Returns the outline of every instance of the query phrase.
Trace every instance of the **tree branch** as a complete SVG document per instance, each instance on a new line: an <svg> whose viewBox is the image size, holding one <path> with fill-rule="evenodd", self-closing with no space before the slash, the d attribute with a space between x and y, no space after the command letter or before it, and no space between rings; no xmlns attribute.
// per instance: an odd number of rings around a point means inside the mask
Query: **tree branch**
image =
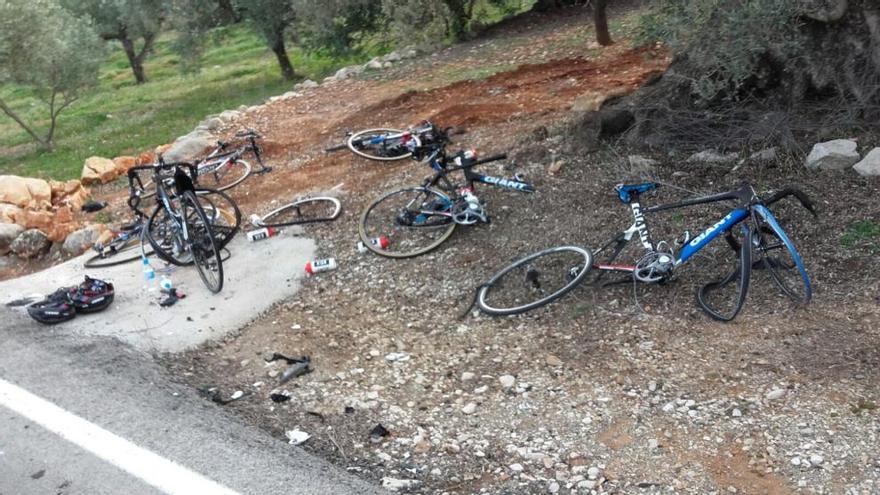
<svg viewBox="0 0 880 495"><path fill-rule="evenodd" d="M0 98L0 108L5 114L11 118L35 140L44 148L48 148L47 143L29 126L16 114L14 110L10 108L2 98Z"/></svg>

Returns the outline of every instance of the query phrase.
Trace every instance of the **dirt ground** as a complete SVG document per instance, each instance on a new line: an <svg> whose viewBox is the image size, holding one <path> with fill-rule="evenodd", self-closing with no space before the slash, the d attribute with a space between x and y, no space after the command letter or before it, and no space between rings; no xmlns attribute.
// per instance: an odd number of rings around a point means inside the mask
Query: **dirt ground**
<svg viewBox="0 0 880 495"><path fill-rule="evenodd" d="M656 156L660 163L650 170L634 170L626 161L630 151L612 147L589 156L565 156L560 122L573 117L571 106L582 95L633 90L667 65L664 53L632 50L624 40L606 50L584 50L590 35L588 18L581 14L548 18L527 17L488 32L485 36L381 73L308 90L302 97L266 105L239 124L263 131L274 173L252 178L233 192L247 215L301 195L342 185L345 212L337 222L305 228L318 244L318 256L335 256L340 269L308 279L299 293L224 340L184 354L162 357L170 370L184 382L228 396L237 390L251 393L224 407L280 437L297 427L313 436L301 447L366 478L419 493L880 493L880 461L877 378L880 373L880 278L874 268L878 249L868 242L844 248L840 239L857 220L880 219L876 197L880 183L845 172L809 172L797 161L716 166L684 162L685 156ZM793 205L775 208L802 251L815 286L814 302L807 308L791 308L768 279L756 274L745 311L731 324L710 321L694 304L694 289L711 278L715 250L689 263L673 283L660 286L581 288L552 306L517 317L492 318L472 312L460 320L478 285L506 262L538 249L564 243L592 246L630 224L631 216L612 191L614 184L650 176L665 185L644 200L648 204L732 188L744 180L766 190L793 184L805 189L821 206L818 220ZM467 130L456 142L487 154L539 146L547 153L513 166L539 189L532 196L485 188L478 191L493 216L493 224L458 229L450 240L430 255L397 261L356 252L358 214L369 201L386 189L419 182L429 171L414 162L371 163L344 153L324 155L323 147L339 142L347 129L406 126L426 119ZM726 213L716 206L650 216L654 238L672 240L686 229L703 229ZM282 364L263 361L266 352L311 356L316 371L277 386ZM371 439L370 432L379 423L391 434ZM512 171L489 165L486 173L509 175ZM291 400L274 403L272 393L286 393Z"/></svg>

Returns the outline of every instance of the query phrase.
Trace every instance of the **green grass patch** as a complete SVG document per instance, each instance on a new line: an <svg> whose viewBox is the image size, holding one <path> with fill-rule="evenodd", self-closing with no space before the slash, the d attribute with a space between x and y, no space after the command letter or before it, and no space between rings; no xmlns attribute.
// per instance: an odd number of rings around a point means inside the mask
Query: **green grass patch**
<svg viewBox="0 0 880 495"><path fill-rule="evenodd" d="M188 132L206 116L244 105L258 104L271 96L289 91L294 83L283 81L274 55L266 46L264 40L242 26L220 28L211 34L202 56L199 70L185 73L180 55L173 50L174 33L161 36L145 63L148 83L136 85L125 55L117 43L109 43L110 54L100 70L97 85L59 116L55 151L50 153L38 150L28 135L9 118L0 115L0 174L12 174L60 179L78 178L85 158L94 155L112 157L149 150ZM321 52L307 52L294 48L290 48L290 56L296 70L302 77L319 80L345 65L363 62L373 56L389 51L390 47L382 43L373 43L359 53L342 56ZM41 132L49 127L46 106L26 88L6 87L0 89L0 96Z"/></svg>
<svg viewBox="0 0 880 495"><path fill-rule="evenodd" d="M844 232L840 239L842 245L849 248L859 246L866 243L870 244L871 250L880 250L880 246L876 245L880 239L880 225L870 220L863 220L852 225L848 230Z"/></svg>

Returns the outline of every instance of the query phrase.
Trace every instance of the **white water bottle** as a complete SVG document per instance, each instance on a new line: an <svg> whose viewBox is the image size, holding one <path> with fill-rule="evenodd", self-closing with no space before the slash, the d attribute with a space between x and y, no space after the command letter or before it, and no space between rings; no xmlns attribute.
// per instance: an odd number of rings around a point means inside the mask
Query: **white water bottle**
<svg viewBox="0 0 880 495"><path fill-rule="evenodd" d="M148 258L144 257L142 259L143 267L143 271L145 282L150 283L155 280L156 275L155 271L151 265Z"/></svg>
<svg viewBox="0 0 880 495"><path fill-rule="evenodd" d="M318 259L311 261L306 264L305 270L308 275L313 275L320 272L336 270L337 266L337 261L333 258L328 258L326 259Z"/></svg>

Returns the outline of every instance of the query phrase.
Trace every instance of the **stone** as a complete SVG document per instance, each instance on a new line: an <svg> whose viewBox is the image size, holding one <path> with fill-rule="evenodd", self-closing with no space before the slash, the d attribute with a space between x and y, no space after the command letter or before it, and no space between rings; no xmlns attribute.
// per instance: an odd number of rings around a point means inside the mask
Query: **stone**
<svg viewBox="0 0 880 495"><path fill-rule="evenodd" d="M198 126L208 131L215 131L220 129L224 126L224 122L221 118L215 117L210 117L202 121Z"/></svg>
<svg viewBox="0 0 880 495"><path fill-rule="evenodd" d="M201 131L196 131L178 138L164 154L164 160L167 162L177 162L188 161L203 155L205 151L212 147L216 142L214 136L209 133Z"/></svg>
<svg viewBox="0 0 880 495"><path fill-rule="evenodd" d="M740 409L738 408L734 408L731 413L731 416L734 417L741 417L742 415L742 413Z"/></svg>
<svg viewBox="0 0 880 495"><path fill-rule="evenodd" d="M548 174L555 175L560 172L563 167L567 162L564 160L554 160L548 167Z"/></svg>
<svg viewBox="0 0 880 495"><path fill-rule="evenodd" d="M227 122L232 122L239 119L242 115L240 111L234 110L226 110L219 115L219 118Z"/></svg>
<svg viewBox="0 0 880 495"><path fill-rule="evenodd" d="M383 57L382 58L384 62L391 62L393 63L401 61L403 57L396 51L394 51L388 54L387 54Z"/></svg>
<svg viewBox="0 0 880 495"><path fill-rule="evenodd" d="M690 163L703 163L720 165L733 163L737 161L739 157L737 153L720 153L713 150L706 150L692 154L686 161Z"/></svg>
<svg viewBox="0 0 880 495"><path fill-rule="evenodd" d="M314 88L319 86L319 84L312 80L308 79L306 80L301 82L295 85L294 86L294 90L300 90Z"/></svg>
<svg viewBox="0 0 880 495"><path fill-rule="evenodd" d="M11 246L13 242L24 230L22 226L10 223L0 223L0 255L5 255L11 252Z"/></svg>
<svg viewBox="0 0 880 495"><path fill-rule="evenodd" d="M861 161L854 165L853 169L862 176L880 176L880 147L878 147L869 152Z"/></svg>
<svg viewBox="0 0 880 495"><path fill-rule="evenodd" d="M382 477L382 487L388 490L396 492L412 490L419 487L422 482L418 480L404 479L399 479L388 477Z"/></svg>
<svg viewBox="0 0 880 495"><path fill-rule="evenodd" d="M575 98L570 109L575 112L596 112L602 109L603 105L610 100L627 94L631 91L624 86L601 91L589 91Z"/></svg>
<svg viewBox="0 0 880 495"><path fill-rule="evenodd" d="M50 228L54 222L54 215L52 212L44 211L37 211L25 210L17 219L17 223L28 229L38 229L45 230Z"/></svg>
<svg viewBox="0 0 880 495"><path fill-rule="evenodd" d="M413 451L418 454L425 454L431 450L431 443L425 440L421 440L415 444Z"/></svg>
<svg viewBox="0 0 880 495"><path fill-rule="evenodd" d="M778 157L777 147L772 147L754 153L749 156L749 160L753 162L769 162L776 161Z"/></svg>
<svg viewBox="0 0 880 495"><path fill-rule="evenodd" d="M812 454L809 459L810 465L814 467L816 467L820 466L824 463L824 459L822 455L818 454Z"/></svg>
<svg viewBox="0 0 880 495"><path fill-rule="evenodd" d="M768 400L776 400L780 399L784 396L786 392L785 389L780 389L776 388L768 392L764 397Z"/></svg>
<svg viewBox="0 0 880 495"><path fill-rule="evenodd" d="M800 457L794 456L790 461L791 464L796 467L801 465L802 463L802 459L801 461Z"/></svg>
<svg viewBox="0 0 880 495"><path fill-rule="evenodd" d="M839 139L815 144L805 162L806 167L811 170L841 170L851 167L857 163L861 158L857 149L857 142L850 140Z"/></svg>
<svg viewBox="0 0 880 495"><path fill-rule="evenodd" d="M470 372L463 372L461 376L461 380L462 382L466 382L474 380L476 376L474 373Z"/></svg>
<svg viewBox="0 0 880 495"><path fill-rule="evenodd" d="M172 144L162 144L164 145L160 145L155 148L154 153L157 157L160 155L164 155L172 146Z"/></svg>
<svg viewBox="0 0 880 495"><path fill-rule="evenodd" d="M355 76L363 72L364 68L361 66L350 66L348 67L344 67L340 69L335 73L333 77L337 80L344 80Z"/></svg>
<svg viewBox="0 0 880 495"><path fill-rule="evenodd" d="M112 160L116 167L116 172L117 176L122 176L126 175L129 170L137 165L138 161L137 157L129 156L119 156Z"/></svg>
<svg viewBox="0 0 880 495"><path fill-rule="evenodd" d="M498 378L501 385L504 390L508 390L513 388L515 384L516 380L514 376L510 375L504 375Z"/></svg>
<svg viewBox="0 0 880 495"><path fill-rule="evenodd" d="M545 357L545 361L548 366L554 367L558 367L563 366L563 361L559 358L556 356L551 354L547 354Z"/></svg>
<svg viewBox="0 0 880 495"><path fill-rule="evenodd" d="M156 154L152 152L147 151L142 153L138 155L137 160L137 165L139 166L152 164L156 162Z"/></svg>
<svg viewBox="0 0 880 495"><path fill-rule="evenodd" d="M384 67L382 63L378 58L374 58L364 65L364 68L368 70L380 70Z"/></svg>
<svg viewBox="0 0 880 495"><path fill-rule="evenodd" d="M10 204L0 203L0 223L19 223L18 218L23 217L25 211L19 207Z"/></svg>
<svg viewBox="0 0 880 495"><path fill-rule="evenodd" d="M548 493L555 494L559 492L560 488L560 484L555 481L551 481L553 482L550 482L547 489Z"/></svg>
<svg viewBox="0 0 880 495"><path fill-rule="evenodd" d="M524 467L519 463L515 463L508 466L511 471L515 473L519 473L524 471Z"/></svg>
<svg viewBox="0 0 880 495"><path fill-rule="evenodd" d="M63 243L62 250L69 255L77 255L81 254L93 246L100 237L102 232L107 229L102 225L90 225L74 232L65 239Z"/></svg>
<svg viewBox="0 0 880 495"><path fill-rule="evenodd" d="M94 156L85 160L81 176L81 182L86 185L95 184L101 184L109 182L117 177L116 165L112 160L102 157Z"/></svg>
<svg viewBox="0 0 880 495"><path fill-rule="evenodd" d="M468 415L474 414L475 413L477 409L477 405L475 403L471 402L467 404L462 408L462 413Z"/></svg>
<svg viewBox="0 0 880 495"><path fill-rule="evenodd" d="M45 233L36 229L30 229L23 232L13 241L10 247L13 252L20 257L25 258L34 258L47 252L51 246L51 242Z"/></svg>
<svg viewBox="0 0 880 495"><path fill-rule="evenodd" d="M650 158L638 155L629 155L627 160L632 170L637 171L650 171L660 163L656 160Z"/></svg>
<svg viewBox="0 0 880 495"><path fill-rule="evenodd" d="M413 48L406 48L401 52L401 56L406 59L409 59L417 57L419 53L417 49Z"/></svg>
<svg viewBox="0 0 880 495"><path fill-rule="evenodd" d="M0 203L10 204L22 208L43 209L48 208L51 204L52 191L48 182L41 179L28 178L9 175L0 176Z"/></svg>

